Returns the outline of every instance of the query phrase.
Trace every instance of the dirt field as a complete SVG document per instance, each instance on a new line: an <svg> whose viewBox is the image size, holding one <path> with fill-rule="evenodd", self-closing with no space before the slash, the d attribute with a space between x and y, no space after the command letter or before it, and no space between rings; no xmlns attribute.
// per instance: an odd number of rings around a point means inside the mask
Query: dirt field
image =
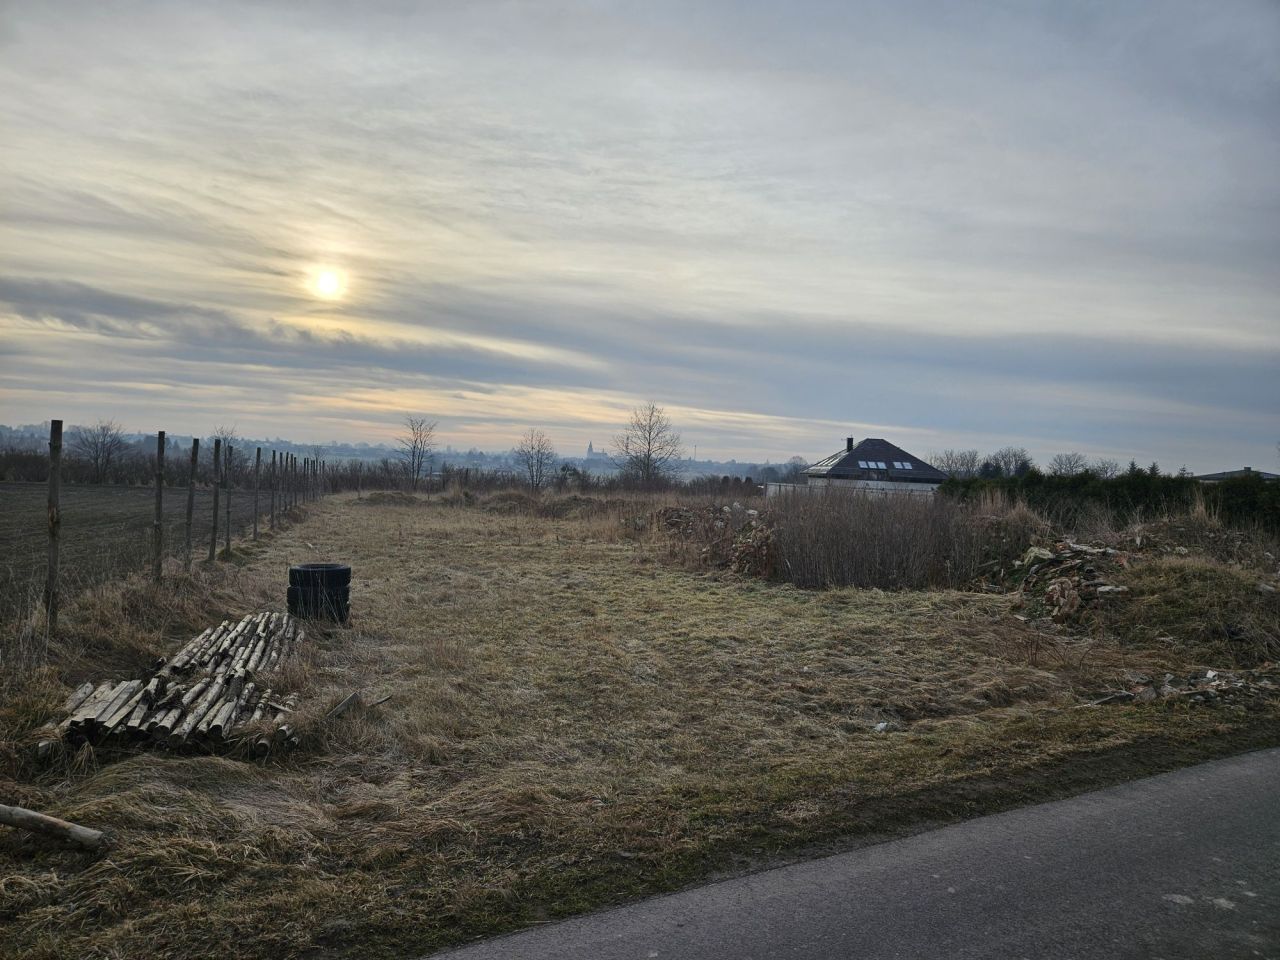
<svg viewBox="0 0 1280 960"><path fill-rule="evenodd" d="M152 524L154 519L154 487L66 485L61 489L61 568L68 590L74 591L103 579L141 568L150 557ZM47 555L47 488L44 484L0 482L0 621L34 608L43 588ZM185 535L186 489L177 488L165 490L166 544L175 556L181 551ZM212 517L212 490L199 487L196 492L193 537L196 558L206 556ZM232 531L243 531L252 519L252 492L236 491L232 493Z"/></svg>
<svg viewBox="0 0 1280 960"><path fill-rule="evenodd" d="M12 835L0 836L0 955L17 958L206 957L231 946L242 957L409 957L474 937L674 887L804 850L823 849L1135 776L1217 754L1280 741L1280 710L1275 701L1207 707L1183 699L1081 708L1125 670L1188 666L1186 653L1078 640L1016 619L1009 595L843 589L817 592L681 567L660 536L632 536L616 516L556 519L438 505L395 505L333 499L317 505L308 520L175 590L136 584L103 598L89 595L66 615L87 646L134 616L138 657L176 646L205 621L280 605L288 562L341 559L353 563L353 628L318 633L310 650L303 748L288 760L257 764L234 759L145 753L120 757L79 755L47 770L22 759L64 685L100 673L106 653L86 654L0 712L0 788L28 805L113 831L117 846L103 858L57 851ZM324 723L321 713L352 689L388 702Z"/></svg>

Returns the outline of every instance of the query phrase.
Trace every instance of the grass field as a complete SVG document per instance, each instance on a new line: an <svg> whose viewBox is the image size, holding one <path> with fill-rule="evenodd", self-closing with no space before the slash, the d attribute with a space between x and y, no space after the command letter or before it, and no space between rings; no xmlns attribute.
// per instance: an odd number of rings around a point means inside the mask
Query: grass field
<svg viewBox="0 0 1280 960"><path fill-rule="evenodd" d="M69 592L143 566L151 555L151 534L154 517L154 487L67 485L61 490L61 572ZM47 486L43 484L6 482L0 484L0 622L34 608L44 586L47 554ZM166 545L171 555L180 555L185 539L186 488L174 488L165 490ZM212 520L212 489L201 487L196 490L193 524L194 553L197 559L206 555ZM252 492L235 490L231 499L233 532L242 532L252 521ZM225 511L218 522L225 522ZM261 500L269 504L269 495Z"/></svg>
<svg viewBox="0 0 1280 960"><path fill-rule="evenodd" d="M413 957L438 947L770 862L1081 789L1280 739L1280 705L1197 707L1184 700L1082 708L1126 670L1187 669L1201 654L1159 642L1131 644L1017 619L1011 596L953 591L807 590L687 567L665 538L609 513L557 518L377 497L381 504L335 498L316 504L305 523L238 550L235 558L159 591L141 581L87 592L67 613L69 635L59 664L0 706L0 787L19 802L114 832L117 845L103 858L60 851L11 835L0 837L0 955L17 958L206 957L230 947L241 957ZM303 748L287 760L266 763L154 753L70 756L47 768L30 761L30 747L62 690L123 656L109 644L126 632L134 658L173 648L207 621L280 605L288 563L342 559L354 564L352 628L317 630L308 654ZM323 722L324 709L354 689L387 703Z"/></svg>

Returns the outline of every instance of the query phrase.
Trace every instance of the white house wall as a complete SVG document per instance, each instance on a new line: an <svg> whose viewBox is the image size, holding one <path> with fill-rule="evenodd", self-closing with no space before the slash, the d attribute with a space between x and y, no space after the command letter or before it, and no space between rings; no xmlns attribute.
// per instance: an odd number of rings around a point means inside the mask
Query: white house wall
<svg viewBox="0 0 1280 960"><path fill-rule="evenodd" d="M819 493L833 488L871 493L920 496L931 496L941 484L911 482L858 480L837 478L814 477L809 479L807 484L766 483L765 488L766 497L776 496L788 493L808 494Z"/></svg>

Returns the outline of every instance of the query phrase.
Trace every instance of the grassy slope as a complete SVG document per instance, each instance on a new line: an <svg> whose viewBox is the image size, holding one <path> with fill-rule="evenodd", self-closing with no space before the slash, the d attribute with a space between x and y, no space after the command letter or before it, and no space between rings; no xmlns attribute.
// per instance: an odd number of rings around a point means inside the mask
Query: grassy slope
<svg viewBox="0 0 1280 960"><path fill-rule="evenodd" d="M247 555L234 575L239 605L225 589L211 601L239 614L271 594L288 561L341 558L354 562L358 628L317 639L309 679L312 715L352 688L393 700L329 725L310 720L308 748L290 761L262 767L236 760L141 754L74 774L64 783L26 780L20 789L32 804L116 831L118 847L99 861L7 840L0 844L0 954L27 957L133 956L198 957L234 941L241 956L406 956L461 939L682 884L807 845L956 818L1280 739L1280 711L1153 705L1074 710L1075 699L1121 669L1151 663L1141 654L1043 639L1008 614L1009 598L956 593L802 592L789 587L690 573L663 561L660 544L584 538L588 525L462 510L327 503L312 520ZM881 718L906 721L904 732L874 733Z"/></svg>

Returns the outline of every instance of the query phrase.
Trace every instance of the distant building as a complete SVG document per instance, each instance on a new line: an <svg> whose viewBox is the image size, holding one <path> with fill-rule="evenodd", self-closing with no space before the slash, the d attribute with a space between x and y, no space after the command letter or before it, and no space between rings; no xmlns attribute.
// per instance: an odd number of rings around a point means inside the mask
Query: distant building
<svg viewBox="0 0 1280 960"><path fill-rule="evenodd" d="M605 453L596 451L595 452L592 441L588 443L585 461L602 461L610 459Z"/></svg>
<svg viewBox="0 0 1280 960"><path fill-rule="evenodd" d="M1258 477L1265 481L1273 481L1280 480L1280 474L1254 470L1250 467L1244 467L1240 469L1200 475L1193 478L1206 483L1219 482L1232 479Z"/></svg>
<svg viewBox="0 0 1280 960"><path fill-rule="evenodd" d="M828 488L849 488L871 492L930 495L947 479L946 475L918 457L881 438L868 438L857 442L851 437L846 440L845 448L809 466L804 472L806 485L767 484L766 495L774 495L790 490L815 492Z"/></svg>

